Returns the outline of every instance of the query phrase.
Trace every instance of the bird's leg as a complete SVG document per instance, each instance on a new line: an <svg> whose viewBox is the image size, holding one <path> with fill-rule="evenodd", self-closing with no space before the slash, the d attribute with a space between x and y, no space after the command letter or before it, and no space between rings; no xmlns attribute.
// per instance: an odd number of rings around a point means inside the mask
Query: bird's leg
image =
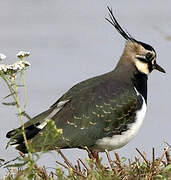
<svg viewBox="0 0 171 180"><path fill-rule="evenodd" d="M95 159L97 164L99 163L99 156L97 151L89 150L88 154L90 159Z"/></svg>
<svg viewBox="0 0 171 180"><path fill-rule="evenodd" d="M94 158L96 160L96 164L100 163L99 162L99 156L97 151L95 151L91 150L86 147L83 148L88 152L88 154L89 158L93 160Z"/></svg>
<svg viewBox="0 0 171 180"><path fill-rule="evenodd" d="M91 153L93 157L96 161L98 164L99 162L99 156L97 151L91 151Z"/></svg>

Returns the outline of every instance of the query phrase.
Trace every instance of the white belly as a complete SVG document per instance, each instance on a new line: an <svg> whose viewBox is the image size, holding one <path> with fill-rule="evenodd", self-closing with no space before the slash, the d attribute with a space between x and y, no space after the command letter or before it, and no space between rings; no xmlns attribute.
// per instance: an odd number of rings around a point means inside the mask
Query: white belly
<svg viewBox="0 0 171 180"><path fill-rule="evenodd" d="M141 108L141 109L136 112L135 122L131 124L129 124L128 129L128 130L124 132L120 135L115 135L111 137L107 137L97 140L96 144L97 149L94 150L100 151L104 151L106 149L110 151L111 150L117 149L125 145L132 139L135 137L142 124L144 118L146 113L146 109L147 109L146 103L143 97L144 96L140 96L143 98L143 104Z"/></svg>

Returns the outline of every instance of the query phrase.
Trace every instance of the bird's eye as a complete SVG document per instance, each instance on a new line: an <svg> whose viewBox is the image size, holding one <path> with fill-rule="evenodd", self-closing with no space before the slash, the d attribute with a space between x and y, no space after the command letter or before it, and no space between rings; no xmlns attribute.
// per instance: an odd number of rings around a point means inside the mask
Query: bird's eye
<svg viewBox="0 0 171 180"><path fill-rule="evenodd" d="M153 54L149 52L146 54L146 60L151 60L153 56Z"/></svg>

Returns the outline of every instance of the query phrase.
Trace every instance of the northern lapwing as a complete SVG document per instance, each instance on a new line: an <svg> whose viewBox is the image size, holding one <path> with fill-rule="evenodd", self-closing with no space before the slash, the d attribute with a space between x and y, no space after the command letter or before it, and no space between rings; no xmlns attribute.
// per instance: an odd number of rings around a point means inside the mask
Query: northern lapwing
<svg viewBox="0 0 171 180"><path fill-rule="evenodd" d="M104 74L81 82L75 85L53 104L49 109L38 115L24 124L27 140L30 141L33 148L36 152L42 151L45 147L46 150L52 150L57 147L62 149L69 148L83 148L88 147L93 152L102 152L106 150L113 150L122 147L135 137L143 122L144 117L146 113L147 103L147 85L148 75L155 69L161 72L165 73L165 70L156 63L156 53L153 47L150 45L137 40L128 33L124 31L115 18L111 9L108 6L109 15L110 19L106 19L122 36L127 41L123 52L114 70ZM44 145L44 137L40 135L45 132L47 124L47 119L54 121L57 128L62 130L62 136L56 140L52 145L48 140ZM7 133L6 137L14 140L12 144L17 144L16 149L24 153L27 152L22 133L17 134L21 128L20 127Z"/></svg>

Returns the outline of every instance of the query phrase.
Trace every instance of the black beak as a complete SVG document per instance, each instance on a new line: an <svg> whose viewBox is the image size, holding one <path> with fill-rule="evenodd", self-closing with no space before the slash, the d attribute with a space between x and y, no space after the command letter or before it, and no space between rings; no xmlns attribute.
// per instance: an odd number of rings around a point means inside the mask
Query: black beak
<svg viewBox="0 0 171 180"><path fill-rule="evenodd" d="M160 66L158 64L154 64L153 67L153 69L155 69L161 72L166 73L166 71Z"/></svg>

